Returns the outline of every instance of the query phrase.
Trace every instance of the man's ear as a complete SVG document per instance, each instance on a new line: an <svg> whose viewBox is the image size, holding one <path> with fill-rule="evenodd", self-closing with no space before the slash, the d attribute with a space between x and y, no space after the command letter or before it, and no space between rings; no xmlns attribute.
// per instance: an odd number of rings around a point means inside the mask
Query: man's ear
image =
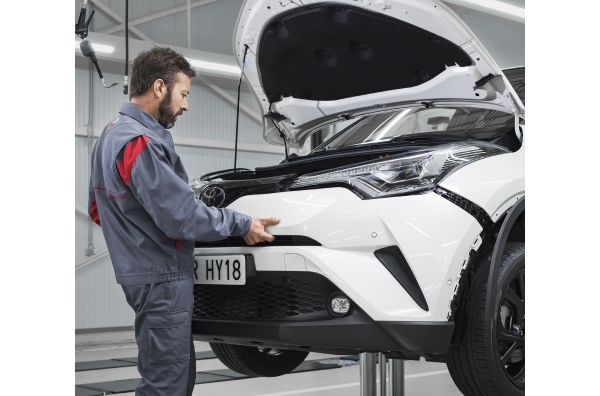
<svg viewBox="0 0 600 396"><path fill-rule="evenodd" d="M155 96L159 99L161 99L166 95L167 89L166 83L161 79L156 79L153 84L153 92Z"/></svg>

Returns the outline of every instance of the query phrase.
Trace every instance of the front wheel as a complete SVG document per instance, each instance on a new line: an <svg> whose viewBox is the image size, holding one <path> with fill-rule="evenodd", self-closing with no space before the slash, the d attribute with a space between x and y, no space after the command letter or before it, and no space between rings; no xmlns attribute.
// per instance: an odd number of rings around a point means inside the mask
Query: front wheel
<svg viewBox="0 0 600 396"><path fill-rule="evenodd" d="M211 348L219 360L230 369L242 374L255 377L270 377L279 376L290 372L302 363L308 355L308 352L292 350L287 350L227 344L221 343L209 343Z"/></svg>
<svg viewBox="0 0 600 396"><path fill-rule="evenodd" d="M468 301L457 316L457 328L461 328L463 336L461 340L450 348L447 358L447 366L454 381L461 392L468 396L491 395L523 396L525 391L525 243L507 243L500 265L498 284L498 298L494 306L495 326L487 330L485 312L487 284L491 254L484 258L482 264L476 272L467 297ZM487 343L489 335L485 332L491 332L492 344ZM495 365L501 370L495 370Z"/></svg>

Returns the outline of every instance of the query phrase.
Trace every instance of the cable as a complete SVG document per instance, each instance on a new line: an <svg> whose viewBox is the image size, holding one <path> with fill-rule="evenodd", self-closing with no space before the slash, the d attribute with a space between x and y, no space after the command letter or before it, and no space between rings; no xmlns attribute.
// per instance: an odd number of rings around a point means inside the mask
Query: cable
<svg viewBox="0 0 600 396"><path fill-rule="evenodd" d="M107 89L118 84L115 82L107 84L104 80L96 55L91 43L87 39L89 26L92 20L95 10L92 10L89 17L86 22L86 13L88 0L84 0L79 15L78 22L75 26L75 32L82 40L80 43L80 49L83 56L89 58L95 67L101 80L103 86Z"/></svg>
<svg viewBox="0 0 600 396"><path fill-rule="evenodd" d="M234 151L234 172L238 171L237 170L237 158L238 146L239 124L240 100L241 85L242 81L245 64L246 56L249 48L247 44L244 44L245 48L243 58L240 78L239 80L237 92L237 97L236 120L235 142Z"/></svg>
<svg viewBox="0 0 600 396"><path fill-rule="evenodd" d="M126 96L128 93L128 73L129 51L129 28L128 19L129 0L125 0L125 22L124 20L125 26L125 61L124 86L123 92Z"/></svg>

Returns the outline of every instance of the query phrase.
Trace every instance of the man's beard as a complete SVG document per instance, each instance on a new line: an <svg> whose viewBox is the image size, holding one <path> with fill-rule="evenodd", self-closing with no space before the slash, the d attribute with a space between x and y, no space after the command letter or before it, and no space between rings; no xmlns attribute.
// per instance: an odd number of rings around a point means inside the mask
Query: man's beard
<svg viewBox="0 0 600 396"><path fill-rule="evenodd" d="M167 90L167 93L164 99L160 102L158 112L159 110L159 116L158 121L161 126L166 129L171 129L174 125L177 117L177 113L173 113L171 110L171 94L170 90Z"/></svg>

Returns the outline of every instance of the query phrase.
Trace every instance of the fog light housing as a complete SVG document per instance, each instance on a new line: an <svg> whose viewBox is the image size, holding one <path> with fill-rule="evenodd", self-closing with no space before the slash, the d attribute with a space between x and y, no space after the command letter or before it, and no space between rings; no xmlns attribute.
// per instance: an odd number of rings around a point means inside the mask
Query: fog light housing
<svg viewBox="0 0 600 396"><path fill-rule="evenodd" d="M348 297L340 293L336 293L331 296L329 300L329 304L328 306L330 314L334 316L344 316L350 311L351 305L350 301Z"/></svg>

